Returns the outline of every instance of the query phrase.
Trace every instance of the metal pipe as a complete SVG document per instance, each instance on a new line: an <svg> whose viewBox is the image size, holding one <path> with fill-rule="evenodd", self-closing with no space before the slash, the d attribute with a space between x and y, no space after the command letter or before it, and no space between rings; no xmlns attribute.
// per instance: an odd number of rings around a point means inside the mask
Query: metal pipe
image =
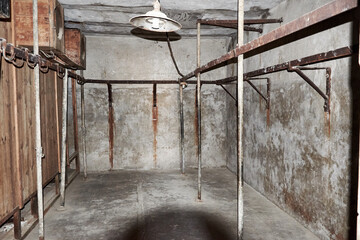
<svg viewBox="0 0 360 240"><path fill-rule="evenodd" d="M34 73L35 81L34 85L35 93L35 119L36 125L35 127L36 131L35 135L36 143L36 150L37 184L37 188L38 210L39 232L39 240L44 240L44 211L43 198L42 175L42 157L41 134L41 123L40 100L40 73L39 64L37 64L34 69ZM38 15L38 0L33 0L33 32L34 50L34 54L39 55L39 46Z"/></svg>
<svg viewBox="0 0 360 240"><path fill-rule="evenodd" d="M181 173L184 174L185 174L185 156L184 137L184 120L183 101L183 89L184 85L180 84L179 87L180 105L180 144L181 152L180 150L181 164Z"/></svg>
<svg viewBox="0 0 360 240"><path fill-rule="evenodd" d="M81 112L82 130L82 138L83 156L83 165L84 177L86 180L87 176L87 169L86 150L86 134L85 115L85 110L84 89L84 85L81 85ZM81 77L83 77L83 70L81 70L80 73Z"/></svg>
<svg viewBox="0 0 360 240"><path fill-rule="evenodd" d="M202 171L201 150L201 77L199 72L197 75L197 90L196 88L197 94L197 105L198 123L197 121L198 129L198 200L201 200L201 179ZM200 37L201 27L201 23L197 23L197 67L200 67L201 62L200 58L201 44Z"/></svg>
<svg viewBox="0 0 360 240"><path fill-rule="evenodd" d="M251 81L247 80L247 81L252 88L267 102L267 97L264 96L261 92Z"/></svg>
<svg viewBox="0 0 360 240"><path fill-rule="evenodd" d="M221 84L219 84L223 89L230 97L236 101L236 106L237 104L237 100L225 87Z"/></svg>
<svg viewBox="0 0 360 240"><path fill-rule="evenodd" d="M112 89L112 85L110 84L108 84L108 102L109 106L108 115L108 122L109 128L108 126L109 136L109 154L110 170L114 169L113 168L114 156L114 113L113 104Z"/></svg>
<svg viewBox="0 0 360 240"><path fill-rule="evenodd" d="M305 75L300 69L296 68L291 68L290 71L294 71L302 78L316 91L325 99L323 100L328 100L328 96L324 93L323 92L320 88Z"/></svg>
<svg viewBox="0 0 360 240"><path fill-rule="evenodd" d="M243 174L242 176L243 168L243 152L242 145L243 123L243 78L243 54L238 55L238 77L237 86L238 98L237 96L238 102L237 114L238 116L238 123L237 121L238 126L237 143L238 144L237 159L238 166L237 173L237 195L238 199L237 204L237 236L238 240L241 240L243 235L243 217L244 213L243 200ZM238 46L243 46L244 22L244 0L239 0L238 3Z"/></svg>
<svg viewBox="0 0 360 240"><path fill-rule="evenodd" d="M69 70L65 69L65 75L63 79L63 92L62 113L62 128L61 149L61 174L60 195L60 207L64 207L65 205L65 187L66 167L66 152L67 132L67 113L68 83L68 71Z"/></svg>
<svg viewBox="0 0 360 240"><path fill-rule="evenodd" d="M176 80L111 80L91 79L86 79L84 83L88 83L105 84L152 84L150 85L157 84L174 84L178 85L180 81ZM216 81L202 81L202 84L216 84ZM186 84L197 84L197 81L193 80L195 81L187 81Z"/></svg>
<svg viewBox="0 0 360 240"><path fill-rule="evenodd" d="M193 71L181 78L180 81L185 81L188 79L197 75L197 73L201 73L208 70L213 68L229 60L237 57L245 53L250 52L254 50L288 36L295 33L306 29L321 22L348 11L357 7L358 0L335 0L327 4L306 14L301 17L278 28L258 38L251 41L244 45L240 45L219 58L213 60L200 67L198 67Z"/></svg>

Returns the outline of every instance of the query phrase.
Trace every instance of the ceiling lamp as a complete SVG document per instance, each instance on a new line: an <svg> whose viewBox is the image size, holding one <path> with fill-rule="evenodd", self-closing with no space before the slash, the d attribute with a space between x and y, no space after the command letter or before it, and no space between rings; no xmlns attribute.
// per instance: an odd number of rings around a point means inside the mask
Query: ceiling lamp
<svg viewBox="0 0 360 240"><path fill-rule="evenodd" d="M181 24L174 20L167 17L164 13L160 11L160 4L158 0L155 0L154 5L153 3L154 10L148 12L144 15L136 16L130 19L130 23L134 26L145 30L157 32L172 32L181 29Z"/></svg>

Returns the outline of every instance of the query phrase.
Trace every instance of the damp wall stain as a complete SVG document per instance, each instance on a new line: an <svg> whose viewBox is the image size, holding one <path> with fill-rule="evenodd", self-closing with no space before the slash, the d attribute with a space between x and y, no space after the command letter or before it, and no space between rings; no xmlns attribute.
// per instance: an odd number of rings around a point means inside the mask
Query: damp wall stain
<svg viewBox="0 0 360 240"><path fill-rule="evenodd" d="M244 95L244 177L245 181L270 200L288 213L317 235L321 239L332 239L337 240L348 239L349 195L349 184L351 137L351 115L350 62L348 58L316 64L316 66L332 67L331 110L331 115L325 115L323 108L324 100L306 83L294 73L290 73L285 71L267 75L272 82L270 118L272 123L266 128L266 110L263 103L260 108L258 94L245 84ZM245 72L322 52L351 45L350 39L351 23L347 23L261 54L261 61L259 56L250 57L245 60ZM285 1L277 7L269 11L271 18L283 17L285 23L323 5L329 1L307 1L301 2ZM305 72L324 92L326 89L325 70ZM236 151L228 149L228 168L236 173ZM230 116L227 122L228 128L236 129L236 119ZM265 33L276 28L276 24L264 26ZM227 131L229 142L237 140L231 131ZM237 108L228 104L228 111L235 115ZM249 33L247 41L255 38L258 34ZM256 82L258 87L265 88L266 82Z"/></svg>

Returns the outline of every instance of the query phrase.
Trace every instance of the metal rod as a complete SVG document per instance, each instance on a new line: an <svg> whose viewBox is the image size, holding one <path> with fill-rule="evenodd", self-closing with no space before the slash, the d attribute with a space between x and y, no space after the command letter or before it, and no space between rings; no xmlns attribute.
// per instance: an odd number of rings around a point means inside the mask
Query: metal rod
<svg viewBox="0 0 360 240"><path fill-rule="evenodd" d="M113 104L112 89L112 85L110 84L108 84L108 100L109 108L108 112L109 136L109 155L110 169L113 169L114 149L114 113Z"/></svg>
<svg viewBox="0 0 360 240"><path fill-rule="evenodd" d="M311 12L306 14L301 17L270 32L244 45L240 45L226 54L216 59L215 59L200 67L198 67L192 72L188 74L184 77L179 80L183 82L188 79L197 75L197 73L201 73L205 71L213 68L229 60L237 57L242 54L252 51L275 41L283 38L300 31L308 28L318 23L331 18L345 12L357 7L357 0L335 0Z"/></svg>
<svg viewBox="0 0 360 240"><path fill-rule="evenodd" d="M84 83L103 84L152 84L150 85L157 84L174 84L178 85L180 81L176 80L111 80L91 79L86 79ZM200 83L205 84L216 84L216 81L203 81ZM197 81L188 81L185 83L190 84L197 84Z"/></svg>
<svg viewBox="0 0 360 240"><path fill-rule="evenodd" d="M73 127L74 135L74 140L75 152L79 152L79 146L78 127L77 106L76 86L76 82L75 79L72 79L71 83L72 95L72 101L73 119L73 123L74 129ZM79 172L80 172L80 162L79 155L77 155L76 160L76 171Z"/></svg>
<svg viewBox="0 0 360 240"><path fill-rule="evenodd" d="M67 133L67 113L68 83L68 71L66 68L65 73L65 75L63 79L63 92L62 113L62 128L61 149L61 174L60 195L60 207L64 207L65 205L65 188L66 168L66 153Z"/></svg>
<svg viewBox="0 0 360 240"><path fill-rule="evenodd" d="M290 71L294 71L302 78L316 91L325 99L323 100L328 100L328 96L324 93L323 92L320 88L305 75L300 69L296 68L291 68Z"/></svg>
<svg viewBox="0 0 360 240"><path fill-rule="evenodd" d="M236 105L237 104L237 100L225 87L221 84L219 84L223 89L230 97L236 101Z"/></svg>
<svg viewBox="0 0 360 240"><path fill-rule="evenodd" d="M251 31L261 33L263 33L263 29L261 28L257 28L248 26L244 26L244 31Z"/></svg>
<svg viewBox="0 0 360 240"><path fill-rule="evenodd" d="M267 103L267 97L264 96L261 92L251 81L247 80L246 82L248 82L251 87L266 101Z"/></svg>
<svg viewBox="0 0 360 240"><path fill-rule="evenodd" d="M198 123L197 121L198 129L198 200L201 200L201 179L202 171L201 150L201 77L199 72L197 75L197 89L196 87L197 95L197 99ZM199 67L201 63L200 55L201 49L201 41L200 37L201 29L201 23L197 23L197 66Z"/></svg>
<svg viewBox="0 0 360 240"><path fill-rule="evenodd" d="M184 87L181 83L179 86L180 108L180 148L181 166L181 173L184 174L185 174L185 154L184 137L184 111L183 104L184 106L183 99L183 87Z"/></svg>
<svg viewBox="0 0 360 240"><path fill-rule="evenodd" d="M36 131L35 135L36 143L36 151L37 183L37 187L38 209L39 233L39 240L44 240L44 209L43 198L42 175L42 157L41 134L41 123L40 100L40 72L39 65L36 65L34 69L34 76L35 84L34 82L35 96L35 116L36 128L35 126ZM39 55L39 46L38 15L38 0L33 0L33 32L34 50L34 54Z"/></svg>
<svg viewBox="0 0 360 240"><path fill-rule="evenodd" d="M199 19L198 22L205 25L221 26L228 27L238 28L238 21L236 20L226 20L206 19ZM244 21L244 25L262 24L281 23L283 22L283 18L278 18L280 19L245 19Z"/></svg>
<svg viewBox="0 0 360 240"><path fill-rule="evenodd" d="M237 231L238 235L237 236L238 240L241 240L243 235L243 219L244 215L243 198L243 177L242 173L243 169L243 152L242 145L243 123L243 78L243 55L238 55L238 77L237 86L238 98L237 96L238 101L238 105L237 110L238 120L237 125L238 123L237 145L238 143L237 160L238 165L237 174L237 194L238 198L237 207ZM238 46L243 46L244 12L244 0L239 0L238 3Z"/></svg>
<svg viewBox="0 0 360 240"><path fill-rule="evenodd" d="M86 134L85 115L85 100L84 85L81 85L81 111L82 137L83 156L83 165L84 177L86 180L87 176L87 169L86 150ZM83 77L83 70L81 70L80 73L81 77Z"/></svg>
<svg viewBox="0 0 360 240"><path fill-rule="evenodd" d="M14 231L14 239L21 239L21 233L22 235L21 228L21 211L18 207L15 212L13 217Z"/></svg>

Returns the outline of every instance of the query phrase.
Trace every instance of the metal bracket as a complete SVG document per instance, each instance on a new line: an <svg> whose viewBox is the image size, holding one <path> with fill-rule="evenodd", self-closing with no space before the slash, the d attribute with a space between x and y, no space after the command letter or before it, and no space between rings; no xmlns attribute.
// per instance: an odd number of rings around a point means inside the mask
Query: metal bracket
<svg viewBox="0 0 360 240"><path fill-rule="evenodd" d="M266 104L266 109L269 110L270 110L270 96L271 86L271 82L270 78L249 78L244 80L244 81L248 82L251 87L265 100ZM265 98L264 94L249 80L265 80L263 79L267 80L267 94Z"/></svg>
<svg viewBox="0 0 360 240"><path fill-rule="evenodd" d="M295 72L302 78L316 91L321 95L325 101L324 106L324 111L328 113L330 113L330 102L331 82L331 68L329 67L312 67L314 68L306 67L295 67L289 66L288 71L291 72ZM326 90L325 94L307 75L306 76L302 70L322 70L325 69L326 71Z"/></svg>
<svg viewBox="0 0 360 240"><path fill-rule="evenodd" d="M235 104L237 107L237 102L238 102L236 98L221 84L217 84L222 87L227 94L233 99L235 100Z"/></svg>

